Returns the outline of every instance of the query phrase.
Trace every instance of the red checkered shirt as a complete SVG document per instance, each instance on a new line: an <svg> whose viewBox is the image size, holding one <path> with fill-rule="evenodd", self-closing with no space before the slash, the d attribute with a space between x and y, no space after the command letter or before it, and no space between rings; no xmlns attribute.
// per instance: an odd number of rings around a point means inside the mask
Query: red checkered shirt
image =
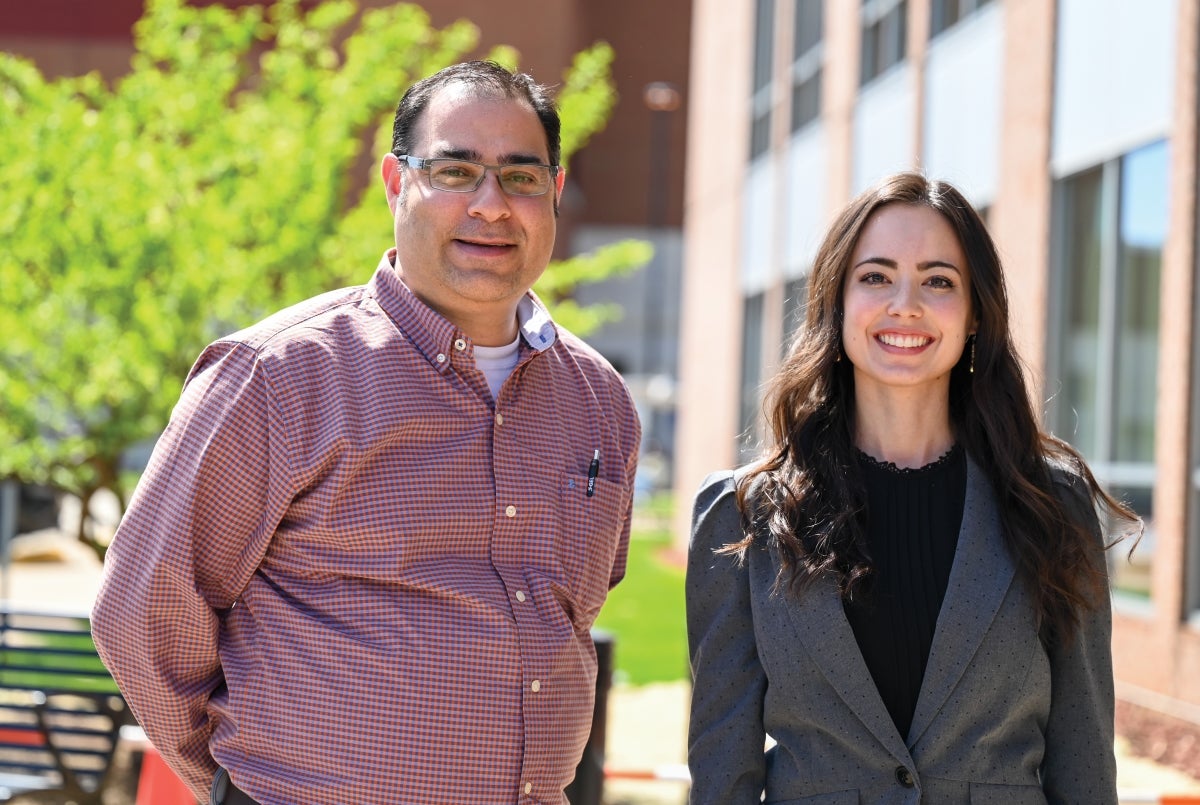
<svg viewBox="0 0 1200 805"><path fill-rule="evenodd" d="M206 348L194 367L108 553L92 625L99 651L155 746L192 789L205 797L217 763L229 769L236 785L265 805L309 803L561 803L589 734L597 669L590 629L611 586L624 576L640 425L624 382L598 353L555 325L531 295L520 303L521 359L494 402L466 335L415 298L393 269L388 253L368 285L318 296ZM602 456L593 494L587 495L589 465L597 448Z"/></svg>

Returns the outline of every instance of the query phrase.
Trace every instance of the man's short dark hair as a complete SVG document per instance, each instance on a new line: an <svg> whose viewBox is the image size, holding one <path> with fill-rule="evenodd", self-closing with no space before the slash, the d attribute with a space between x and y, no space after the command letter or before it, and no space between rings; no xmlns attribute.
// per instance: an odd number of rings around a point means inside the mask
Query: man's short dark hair
<svg viewBox="0 0 1200 805"><path fill-rule="evenodd" d="M411 154L413 130L420 116L435 93L443 87L456 83L500 94L507 98L523 100L530 104L541 122L546 135L550 164L559 165L561 156L560 133L561 124L557 109L546 87L535 82L531 76L523 73L513 73L497 63L488 61L470 61L449 66L414 84L405 92L398 105L394 119L392 151L397 156Z"/></svg>

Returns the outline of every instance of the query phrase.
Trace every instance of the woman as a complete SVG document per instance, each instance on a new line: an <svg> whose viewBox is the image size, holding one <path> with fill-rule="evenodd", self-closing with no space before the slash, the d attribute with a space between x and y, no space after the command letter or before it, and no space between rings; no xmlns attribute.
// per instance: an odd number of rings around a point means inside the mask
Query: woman
<svg viewBox="0 0 1200 805"><path fill-rule="evenodd" d="M1004 277L994 245L977 213L954 187L907 172L890 177L852 202L829 230L813 265L805 323L769 391L767 409L774 439L758 463L708 477L696 498L687 582L688 627L694 682L689 748L693 803L796 803L1001 803L1005 804L1116 803L1109 597L1097 506L1134 524L1136 516L1104 493L1074 449L1039 430L1009 332Z"/></svg>

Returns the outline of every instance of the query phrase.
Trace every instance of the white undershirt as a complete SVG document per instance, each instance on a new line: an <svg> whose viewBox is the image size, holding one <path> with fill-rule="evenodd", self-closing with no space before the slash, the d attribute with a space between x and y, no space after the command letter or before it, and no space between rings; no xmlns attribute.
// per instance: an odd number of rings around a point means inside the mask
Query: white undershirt
<svg viewBox="0 0 1200 805"><path fill-rule="evenodd" d="M499 390L516 365L519 359L519 346L520 334L508 345L496 347L475 346L474 353L477 368L485 374L493 399L498 399Z"/></svg>

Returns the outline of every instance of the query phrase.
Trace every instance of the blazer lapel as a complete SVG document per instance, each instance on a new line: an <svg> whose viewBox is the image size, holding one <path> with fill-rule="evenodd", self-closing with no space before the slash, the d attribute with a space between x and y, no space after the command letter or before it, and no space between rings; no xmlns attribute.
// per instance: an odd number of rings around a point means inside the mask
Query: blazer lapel
<svg viewBox="0 0 1200 805"><path fill-rule="evenodd" d="M823 579L807 591L795 605L787 607L794 628L812 662L818 667L830 685L864 725L874 734L888 751L901 761L912 762L907 748L883 702L863 658L834 584L829 579Z"/></svg>
<svg viewBox="0 0 1200 805"><path fill-rule="evenodd" d="M1005 546L997 503L989 481L983 471L968 457L967 485L962 522L947 589L940 611L920 692L909 735L908 746L915 746L936 716L978 649L1015 577L1015 566Z"/></svg>

